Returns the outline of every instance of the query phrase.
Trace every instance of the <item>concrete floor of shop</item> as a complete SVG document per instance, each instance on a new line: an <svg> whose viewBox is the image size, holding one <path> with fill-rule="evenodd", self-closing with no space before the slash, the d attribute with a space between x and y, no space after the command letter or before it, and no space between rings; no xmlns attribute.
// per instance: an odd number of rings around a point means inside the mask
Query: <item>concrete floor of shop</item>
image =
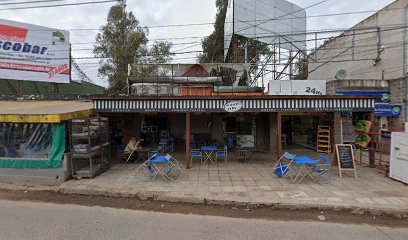
<svg viewBox="0 0 408 240"><path fill-rule="evenodd" d="M150 180L140 174L134 175L134 170L140 163L113 165L110 169L93 179L72 180L63 184L59 187L67 192L75 192L100 191L125 193L137 195L151 196L159 200L177 200L189 202L230 202L264 204L280 204L295 205L374 208L408 210L408 186L384 176L384 171L363 166L357 166L358 179L354 179L353 173L347 173L340 179L337 167L332 167L330 184L319 184L308 178L301 183L292 183L286 178L278 178L274 173L272 168L277 159L276 155L263 152L254 153L252 164L236 163L234 152L230 152L227 162L222 161L215 165L207 164L202 166L197 159L194 163L192 169L185 170L183 175L174 183L160 179ZM312 150L297 148L291 148L290 152L297 155L308 156L314 159L318 159L318 154ZM184 164L184 152L174 152L173 156Z"/></svg>

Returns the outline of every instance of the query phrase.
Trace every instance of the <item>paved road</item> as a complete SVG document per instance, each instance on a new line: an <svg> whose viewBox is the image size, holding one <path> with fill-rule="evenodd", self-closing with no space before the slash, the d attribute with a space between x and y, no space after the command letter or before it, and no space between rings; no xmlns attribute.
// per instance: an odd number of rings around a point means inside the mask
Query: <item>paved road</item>
<svg viewBox="0 0 408 240"><path fill-rule="evenodd" d="M408 229L392 229L383 227L347 225L327 223L305 223L239 219L232 219L228 218L172 214L155 213L95 207L39 203L0 201L0 239L12 240L16 239L21 240L27 239L34 240L62 240L79 239L94 240L117 239L121 240L134 239L163 239L168 240L221 239L225 240L250 239L292 239L313 240L320 239L343 240L355 239L362 240L407 239Z"/></svg>

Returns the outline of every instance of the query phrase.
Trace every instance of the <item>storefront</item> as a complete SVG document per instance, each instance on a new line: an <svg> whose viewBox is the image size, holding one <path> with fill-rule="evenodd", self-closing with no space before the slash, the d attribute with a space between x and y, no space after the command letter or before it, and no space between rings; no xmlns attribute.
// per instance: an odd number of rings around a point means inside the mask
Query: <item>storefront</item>
<svg viewBox="0 0 408 240"><path fill-rule="evenodd" d="M188 149L191 143L195 143L196 136L201 140L201 138L212 139L219 141L231 146L246 147L266 150L280 155L282 151L282 136L283 122L288 116L303 113L314 118L324 116L330 116L332 125L334 121L333 112L373 112L376 99L368 96L361 97L339 96L254 96L245 98L232 96L228 97L143 97L130 96L126 97L98 97L93 99L95 109L101 116L112 115L127 117L135 116L134 124L142 129L155 132L156 136L160 136L162 130L167 131L186 146L186 159L190 158ZM137 136L138 129L133 127L133 136ZM301 124L295 119L293 126ZM308 119L308 124L313 125L313 120ZM305 135L302 131L298 129L301 135ZM148 126L154 122L154 126ZM124 132L129 132L126 128Z"/></svg>
<svg viewBox="0 0 408 240"><path fill-rule="evenodd" d="M9 169L15 169L12 173L28 176L31 174L39 174L37 170L42 170L39 178L43 174L49 176L65 178L67 170L67 162L63 155L68 151L67 131L68 131L67 121L75 118L88 117L93 114L93 107L91 102L62 101L0 101L0 177L4 174L10 174Z"/></svg>
<svg viewBox="0 0 408 240"><path fill-rule="evenodd" d="M318 129L319 126L332 126L333 120L333 115L330 113L314 112L316 113L288 113L282 114L282 142L284 148L301 147L311 149L316 149L317 145L317 141Z"/></svg>
<svg viewBox="0 0 408 240"><path fill-rule="evenodd" d="M269 114L265 113L208 113L196 112L191 114L191 128L190 137L191 145L195 147L206 145L216 145L220 147L227 145L230 150L238 148L246 148L262 151L270 149L265 144L263 139ZM110 131L111 137L116 145L126 145L133 136L139 139L144 139L143 146L150 147L158 146L163 139L171 139L176 149L180 150L185 148L186 136L186 122L184 113L129 113L115 114L99 113L100 116L109 117L111 129Z"/></svg>

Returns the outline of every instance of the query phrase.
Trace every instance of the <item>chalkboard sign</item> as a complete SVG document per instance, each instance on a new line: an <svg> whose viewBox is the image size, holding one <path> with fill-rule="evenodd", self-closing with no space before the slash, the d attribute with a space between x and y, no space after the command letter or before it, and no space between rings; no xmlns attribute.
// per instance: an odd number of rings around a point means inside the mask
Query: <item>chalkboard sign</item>
<svg viewBox="0 0 408 240"><path fill-rule="evenodd" d="M338 162L340 176L342 179L342 171L354 171L355 173L355 178L357 178L355 162L354 158L353 147L352 145L342 145L338 144L337 146L336 144L336 155Z"/></svg>
<svg viewBox="0 0 408 240"><path fill-rule="evenodd" d="M352 146L350 145L338 145L337 147L338 157L340 168L345 169L354 169L353 154Z"/></svg>

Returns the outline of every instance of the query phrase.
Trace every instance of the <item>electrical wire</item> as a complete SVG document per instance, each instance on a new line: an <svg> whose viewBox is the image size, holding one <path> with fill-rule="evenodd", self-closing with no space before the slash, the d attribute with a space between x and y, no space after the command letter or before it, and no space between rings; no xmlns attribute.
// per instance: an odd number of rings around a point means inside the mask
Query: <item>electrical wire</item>
<svg viewBox="0 0 408 240"><path fill-rule="evenodd" d="M61 7L72 6L87 5L96 4L109 3L113 2L117 2L119 0L100 0L98 1L79 2L77 3L65 3L61 4L45 5L33 6L19 7L1 8L0 7L0 11L13 10L23 10L28 9L47 8Z"/></svg>

